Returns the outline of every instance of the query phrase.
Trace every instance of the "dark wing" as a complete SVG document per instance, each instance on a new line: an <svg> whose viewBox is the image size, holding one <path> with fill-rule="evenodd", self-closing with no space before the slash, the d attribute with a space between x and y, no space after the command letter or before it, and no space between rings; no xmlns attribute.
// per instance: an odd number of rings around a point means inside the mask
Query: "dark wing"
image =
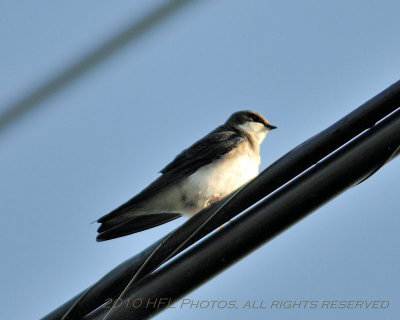
<svg viewBox="0 0 400 320"><path fill-rule="evenodd" d="M181 152L176 158L163 169L160 171L165 175L172 175L183 176L185 177L197 171L201 167L214 161L222 157L236 147L241 140L243 140L242 136L238 133L231 131L224 131L220 132L211 133L195 143L190 147Z"/></svg>
<svg viewBox="0 0 400 320"><path fill-rule="evenodd" d="M98 230L99 233L97 237L97 241L102 241L109 240L145 230L165 223L180 217L181 215L177 213L150 213L152 214L137 215L131 218L116 218L108 220L102 223Z"/></svg>
<svg viewBox="0 0 400 320"><path fill-rule="evenodd" d="M121 206L99 219L98 222L102 222L126 212L134 208L140 202L149 198L166 187L181 180L197 171L201 167L214 161L222 157L234 148L243 138L239 133L231 131L219 131L215 130L182 152L160 172L163 174L142 191Z"/></svg>

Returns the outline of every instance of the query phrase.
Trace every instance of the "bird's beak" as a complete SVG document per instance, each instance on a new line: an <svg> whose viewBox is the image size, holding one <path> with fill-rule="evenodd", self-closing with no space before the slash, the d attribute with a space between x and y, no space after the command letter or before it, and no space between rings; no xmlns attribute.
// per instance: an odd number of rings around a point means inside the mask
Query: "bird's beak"
<svg viewBox="0 0 400 320"><path fill-rule="evenodd" d="M276 126L269 124L266 125L266 126L268 130L272 130L278 128Z"/></svg>

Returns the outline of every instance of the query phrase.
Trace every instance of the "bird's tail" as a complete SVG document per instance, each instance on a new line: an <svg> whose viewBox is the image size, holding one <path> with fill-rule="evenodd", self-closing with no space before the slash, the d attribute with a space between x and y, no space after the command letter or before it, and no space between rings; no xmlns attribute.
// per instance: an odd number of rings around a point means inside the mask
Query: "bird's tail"
<svg viewBox="0 0 400 320"><path fill-rule="evenodd" d="M101 224L97 231L98 233L96 240L101 241L109 240L142 231L165 223L175 219L182 215L178 213L141 213L136 215L131 216L125 215L113 216L106 215L97 220Z"/></svg>

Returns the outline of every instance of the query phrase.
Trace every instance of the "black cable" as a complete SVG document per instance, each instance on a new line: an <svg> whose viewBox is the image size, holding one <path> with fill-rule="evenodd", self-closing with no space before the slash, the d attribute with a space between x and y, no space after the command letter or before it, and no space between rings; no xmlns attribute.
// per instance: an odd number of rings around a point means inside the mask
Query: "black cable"
<svg viewBox="0 0 400 320"><path fill-rule="evenodd" d="M242 189L228 202L223 207L202 229L198 230L214 213L219 204L214 207L207 208L193 217L180 227L164 242L165 237L152 246L153 250L163 241L163 246L153 258L146 271L150 272L156 268L170 256L172 252L178 253L177 248L181 247L181 251L199 239L272 192L297 175L310 167L336 149L346 143L360 133L385 117L400 105L400 80L349 114L326 129L298 146L276 161ZM124 287L120 284L127 284L139 268L136 259L130 259L131 266L126 268L124 272L118 272L118 267L112 271L95 284L85 296L82 302L75 311L74 316L78 318L92 311L104 303L107 298L117 297ZM140 257L141 264L152 254L152 250L145 250L146 258ZM68 310L78 297L78 296L68 302L68 308L63 308L64 311ZM197 234L182 247L181 245L197 230ZM49 320L60 319L55 317L49 317L52 313L43 319Z"/></svg>
<svg viewBox="0 0 400 320"><path fill-rule="evenodd" d="M167 307L168 303L172 303L242 258L261 245L297 222L316 209L348 188L355 185L373 172L385 162L397 155L400 147L400 109L387 118L292 181L272 195L249 210L246 214L242 215L220 231L215 233L190 249L179 257L146 277L128 289L125 299L118 303L120 307L112 308L106 320L135 319L146 319ZM101 320L110 309L102 308L83 318L93 320ZM133 307L133 301L140 301Z"/></svg>
<svg viewBox="0 0 400 320"><path fill-rule="evenodd" d="M105 302L105 298L100 304L97 304L98 298L96 297L108 297L109 293L109 288L111 287L118 291L122 291L127 282L136 272L142 265L148 257L155 249L167 236L165 236L138 254L128 259L109 272L93 285L71 299L65 303L42 318L40 320L60 320L68 311L76 303L89 292L88 301L95 301L95 308ZM128 279L125 279L120 275L124 275ZM89 307L89 310L93 310L94 308ZM93 292L93 288L97 289Z"/></svg>

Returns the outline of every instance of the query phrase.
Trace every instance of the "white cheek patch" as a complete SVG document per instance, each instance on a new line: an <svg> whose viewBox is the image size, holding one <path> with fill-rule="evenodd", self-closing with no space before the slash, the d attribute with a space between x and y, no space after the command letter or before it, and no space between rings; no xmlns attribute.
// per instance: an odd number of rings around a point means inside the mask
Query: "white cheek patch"
<svg viewBox="0 0 400 320"><path fill-rule="evenodd" d="M258 122L245 122L245 123L238 126L241 129L245 131L253 137L260 145L266 136L268 132L268 129L262 124Z"/></svg>

